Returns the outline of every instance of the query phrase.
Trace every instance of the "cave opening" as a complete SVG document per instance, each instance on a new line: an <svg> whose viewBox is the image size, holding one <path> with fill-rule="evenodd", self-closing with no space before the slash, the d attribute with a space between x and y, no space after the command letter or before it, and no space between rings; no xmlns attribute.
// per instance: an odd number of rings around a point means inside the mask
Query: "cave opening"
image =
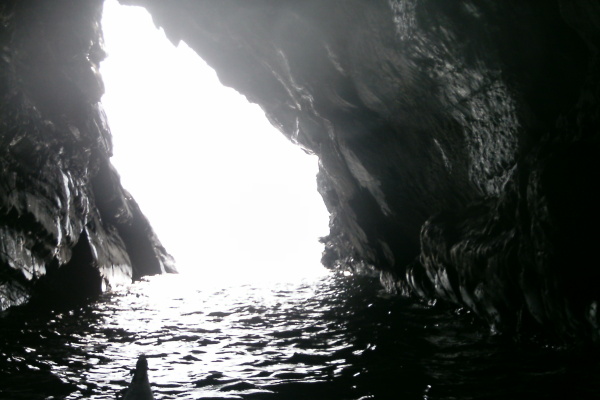
<svg viewBox="0 0 600 400"><path fill-rule="evenodd" d="M194 274L203 279L218 280L264 281L270 279L296 279L327 273L320 261L322 246L317 239L328 233L328 214L316 188L317 156L308 155L288 140L270 124L261 109L234 90L223 86L212 69L182 41L176 48L155 25L149 13L141 7L123 6L115 0L106 0L102 21L107 58L100 66L106 90L102 100L113 135L114 154L111 160L120 174L123 185L139 203L163 244L175 258L178 270L185 274Z"/></svg>
<svg viewBox="0 0 600 400"><path fill-rule="evenodd" d="M108 92L104 99L115 138L115 166L184 274L166 274L132 283L143 276L171 270L170 261L151 231L136 202L126 194L111 163L110 133L98 102L103 90L97 68L103 57L99 20L104 0L3 1L0 7L0 231L0 398L133 399L136 377L145 376L145 399L391 399L520 399L556 397L595 398L600 391L598 352L600 321L595 248L598 238L598 135L600 7L591 2L524 2L356 1L258 1L118 0L146 7L172 37L182 37L219 70L224 81L253 97L277 121L322 157L320 186L332 214L328 264L382 274L324 274L311 281L247 282L257 278L320 270L317 237L300 229L310 203L300 195L314 193L315 158L308 158L307 184L283 163L303 154L268 124L255 129L251 122L263 114L233 107L242 98L213 90L200 71L204 64L181 44L177 50L164 39L147 43L155 29L144 31L131 13L123 16L124 31L105 31L110 57L103 66ZM146 360L148 367L130 376L137 359ZM171 65L185 51L193 55L183 64ZM297 246L302 238L315 247L314 253ZM287 144L277 150L267 144L267 138ZM110 67L126 76L111 80ZM120 50L131 58L116 65Z"/></svg>

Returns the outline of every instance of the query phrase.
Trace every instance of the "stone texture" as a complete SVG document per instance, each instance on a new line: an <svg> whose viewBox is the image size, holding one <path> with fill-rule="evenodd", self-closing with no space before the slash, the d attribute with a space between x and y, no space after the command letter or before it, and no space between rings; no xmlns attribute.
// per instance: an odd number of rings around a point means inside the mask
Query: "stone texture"
<svg viewBox="0 0 600 400"><path fill-rule="evenodd" d="M61 0L51 2L29 1L4 1L0 7L0 240L0 310L31 300L46 304L71 303L97 294L110 283L173 270L172 261L156 237L136 203L121 186L118 174L110 164L112 148L110 131L100 101L104 88L97 66L105 55L102 46L102 32L99 24L102 8L102 1L73 1Z"/></svg>

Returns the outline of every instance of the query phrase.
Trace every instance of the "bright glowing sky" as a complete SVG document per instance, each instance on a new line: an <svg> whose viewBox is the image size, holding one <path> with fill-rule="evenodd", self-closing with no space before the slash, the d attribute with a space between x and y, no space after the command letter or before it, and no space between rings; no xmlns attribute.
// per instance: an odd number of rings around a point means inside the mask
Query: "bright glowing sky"
<svg viewBox="0 0 600 400"><path fill-rule="evenodd" d="M149 14L142 8L121 6L114 0L106 0L104 8L103 26L108 57L100 66L107 90L102 100L114 138L114 164L121 175L123 186L132 193L151 222L163 244L175 256L179 271L211 279L234 276L242 279L271 276L277 278L301 277L325 273L320 263L322 247L317 238L327 234L328 214L316 189L317 158L304 153L270 125L260 108L232 89L222 86L213 70L183 42L176 48L166 38L163 32L156 29Z"/></svg>

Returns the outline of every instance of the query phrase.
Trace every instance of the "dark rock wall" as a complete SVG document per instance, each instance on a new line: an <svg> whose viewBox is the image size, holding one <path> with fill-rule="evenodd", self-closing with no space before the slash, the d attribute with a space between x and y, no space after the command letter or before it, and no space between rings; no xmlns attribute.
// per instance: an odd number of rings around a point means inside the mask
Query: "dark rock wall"
<svg viewBox="0 0 600 400"><path fill-rule="evenodd" d="M136 203L120 185L119 176L110 163L111 149L111 135L100 101L104 88L97 66L104 56L100 23L102 1L59 0L50 1L20 1L3 1L0 5L0 304L0 310L32 300L50 304L77 301L100 292L110 282L173 270L172 261L161 245Z"/></svg>
<svg viewBox="0 0 600 400"><path fill-rule="evenodd" d="M175 44L182 39L216 69L223 84L233 87L261 106L273 124L292 140L320 157L319 188L331 213L331 233L325 240L324 263L331 267L377 270L388 290L429 298L449 300L475 311L497 330L541 329L561 337L598 338L598 264L594 257L598 222L598 68L597 59L600 11L596 2L582 1L311 0L299 1L265 0L244 1L228 0L185 1L121 0L122 4L144 5Z"/></svg>

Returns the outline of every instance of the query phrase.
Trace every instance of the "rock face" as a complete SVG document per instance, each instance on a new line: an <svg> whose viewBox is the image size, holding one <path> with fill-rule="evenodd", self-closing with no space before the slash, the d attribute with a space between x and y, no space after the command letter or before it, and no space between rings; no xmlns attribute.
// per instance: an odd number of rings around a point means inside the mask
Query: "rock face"
<svg viewBox="0 0 600 400"><path fill-rule="evenodd" d="M377 271L388 290L426 298L447 300L472 310L500 331L541 330L561 338L597 341L600 334L598 310L600 272L593 248L599 241L599 91L600 5L584 0L517 1L373 0L208 0L204 1L120 0L147 8L174 43L182 39L215 68L221 80L261 106L273 124L300 146L320 157L319 189L332 216L323 260L327 267ZM60 1L52 2L12 1L2 6L2 126L1 225L2 245L0 279L4 293L18 293L48 269L56 279L45 286L55 288L59 272L70 268L106 276L126 265L133 265L134 276L166 270L166 256L132 199L124 192L110 163L110 135L98 103L102 82L95 71L102 54L98 22L101 2ZM150 256L152 263L139 261Z"/></svg>
<svg viewBox="0 0 600 400"><path fill-rule="evenodd" d="M51 2L17 1L3 1L0 7L0 167L0 310L29 301L51 304L70 303L99 293L105 285L115 281L168 271L174 271L171 258L162 247L136 203L121 186L119 176L110 163L111 149L111 136L100 102L104 88L97 66L104 56L100 20L102 9L102 1L61 0Z"/></svg>

